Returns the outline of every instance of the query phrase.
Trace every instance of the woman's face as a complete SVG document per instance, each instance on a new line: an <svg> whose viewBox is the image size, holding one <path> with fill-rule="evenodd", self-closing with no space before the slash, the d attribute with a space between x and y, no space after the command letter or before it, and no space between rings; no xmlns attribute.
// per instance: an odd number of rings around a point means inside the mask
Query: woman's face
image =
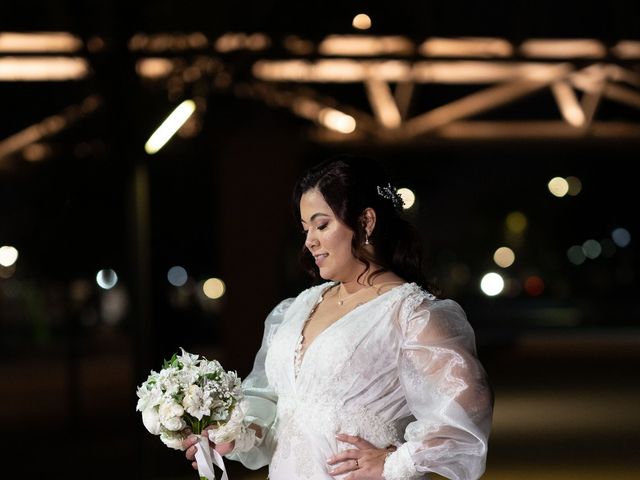
<svg viewBox="0 0 640 480"><path fill-rule="evenodd" d="M302 227L306 234L305 246L315 258L316 265L319 267L320 275L323 279L345 282L355 279L364 267L351 253L351 244L354 233L351 229L339 220L325 200L319 190L313 189L303 193L300 202L300 212L302 223Z"/></svg>

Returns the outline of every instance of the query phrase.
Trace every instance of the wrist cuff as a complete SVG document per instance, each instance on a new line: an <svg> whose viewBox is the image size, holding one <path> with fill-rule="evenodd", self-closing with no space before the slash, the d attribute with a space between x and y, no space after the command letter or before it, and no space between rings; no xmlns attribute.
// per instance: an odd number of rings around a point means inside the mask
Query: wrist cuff
<svg viewBox="0 0 640 480"><path fill-rule="evenodd" d="M416 469L413 461L408 451L407 444L403 444L397 450L386 457L384 465L383 476L382 474L384 480L409 480L419 477L419 474Z"/></svg>

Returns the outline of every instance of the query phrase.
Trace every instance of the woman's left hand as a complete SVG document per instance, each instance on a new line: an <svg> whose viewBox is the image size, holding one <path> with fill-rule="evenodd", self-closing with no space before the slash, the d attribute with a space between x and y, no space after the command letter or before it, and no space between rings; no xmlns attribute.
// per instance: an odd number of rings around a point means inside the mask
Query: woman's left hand
<svg viewBox="0 0 640 480"><path fill-rule="evenodd" d="M327 464L331 466L337 465L328 472L333 476L352 472L343 480L379 480L383 478L384 463L387 455L396 448L391 447L384 449L377 448L369 442L359 437L342 434L337 434L336 438L340 441L353 444L356 448L343 451L338 454L331 457L327 460Z"/></svg>

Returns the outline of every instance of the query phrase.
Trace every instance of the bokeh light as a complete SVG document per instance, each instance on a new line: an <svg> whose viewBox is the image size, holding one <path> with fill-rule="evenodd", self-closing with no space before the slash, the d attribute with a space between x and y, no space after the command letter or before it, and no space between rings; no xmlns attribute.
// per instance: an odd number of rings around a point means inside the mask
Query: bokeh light
<svg viewBox="0 0 640 480"><path fill-rule="evenodd" d="M366 30L370 28L372 24L371 19L367 14L362 13L357 15L353 18L352 24L354 28L361 30Z"/></svg>
<svg viewBox="0 0 640 480"><path fill-rule="evenodd" d="M514 263L515 259L515 255L512 249L505 247L499 247L495 252L493 258L495 263L502 268L506 268L510 266Z"/></svg>
<svg viewBox="0 0 640 480"><path fill-rule="evenodd" d="M98 286L106 290L113 288L118 282L118 277L115 271L111 269L102 269L97 273L96 277L96 281Z"/></svg>
<svg viewBox="0 0 640 480"><path fill-rule="evenodd" d="M223 296L225 292L226 288L224 283L221 279L215 278L209 278L204 282L203 287L203 291L206 296L211 299L217 299Z"/></svg>
<svg viewBox="0 0 640 480"><path fill-rule="evenodd" d="M167 278L170 284L177 287L183 286L188 280L188 275L186 271L183 267L179 266L174 266L169 269L167 274Z"/></svg>
<svg viewBox="0 0 640 480"><path fill-rule="evenodd" d="M566 177L566 179L568 186L568 191L567 193L572 196L576 196L581 192L582 188L582 184L579 178L578 178L574 176L568 176L570 177Z"/></svg>
<svg viewBox="0 0 640 480"><path fill-rule="evenodd" d="M483 276L481 282L480 287L483 293L488 296L495 296L499 294L503 291L505 283L503 277L499 274L494 272L490 272Z"/></svg>
<svg viewBox="0 0 640 480"><path fill-rule="evenodd" d="M399 188L397 192L401 197L404 203L403 208L406 210L410 208L414 205L416 199L415 195L411 189L405 188Z"/></svg>
<svg viewBox="0 0 640 480"><path fill-rule="evenodd" d="M527 277L524 283L524 289L526 293L530 296L538 296L542 294L544 290L545 285L543 279L536 275L532 275Z"/></svg>
<svg viewBox="0 0 640 480"><path fill-rule="evenodd" d="M330 129L344 134L348 134L354 132L356 128L356 120L351 116L335 109L331 108L323 108L319 113L318 117L321 124Z"/></svg>
<svg viewBox="0 0 640 480"><path fill-rule="evenodd" d="M591 259L597 258L602 252L602 248L599 242L593 239L589 239L583 243L582 248L585 256Z"/></svg>
<svg viewBox="0 0 640 480"><path fill-rule="evenodd" d="M569 185L565 178L559 177L553 177L548 183L548 188L551 194L557 197L563 197L567 194L569 190Z"/></svg>
<svg viewBox="0 0 640 480"><path fill-rule="evenodd" d="M528 221L526 216L521 211L515 211L508 214L505 221L508 230L513 233L519 234L523 232L527 227Z"/></svg>
<svg viewBox="0 0 640 480"><path fill-rule="evenodd" d="M619 247L623 248L630 244L631 236L628 230L624 228L616 228L612 233L612 238L615 244Z"/></svg>
<svg viewBox="0 0 640 480"><path fill-rule="evenodd" d="M18 251L15 247L9 246L2 246L0 249L0 265L4 267L9 267L13 265L17 261L18 255Z"/></svg>
<svg viewBox="0 0 640 480"><path fill-rule="evenodd" d="M567 256L570 262L575 265L581 265L586 259L584 252L581 246L575 245L569 248L567 252Z"/></svg>

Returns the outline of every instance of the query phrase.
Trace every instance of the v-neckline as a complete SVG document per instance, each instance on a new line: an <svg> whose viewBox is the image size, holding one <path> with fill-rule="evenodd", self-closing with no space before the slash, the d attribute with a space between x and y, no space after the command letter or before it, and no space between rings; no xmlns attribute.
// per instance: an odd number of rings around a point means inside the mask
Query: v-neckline
<svg viewBox="0 0 640 480"><path fill-rule="evenodd" d="M310 350L323 335L337 324L342 323L344 319L348 317L354 312L364 306L377 301L400 288L410 284L410 282L405 282L392 288L372 299L357 305L336 320L320 332L306 348L299 365L298 374L296 377L296 362L297 350L303 335L303 331L315 307L316 309L320 298L322 297L339 282L333 282L332 284L323 289L320 289L320 294L316 296L299 327L297 333L296 341L294 349L293 362L292 361L294 383L297 383L303 369L304 363Z"/></svg>

